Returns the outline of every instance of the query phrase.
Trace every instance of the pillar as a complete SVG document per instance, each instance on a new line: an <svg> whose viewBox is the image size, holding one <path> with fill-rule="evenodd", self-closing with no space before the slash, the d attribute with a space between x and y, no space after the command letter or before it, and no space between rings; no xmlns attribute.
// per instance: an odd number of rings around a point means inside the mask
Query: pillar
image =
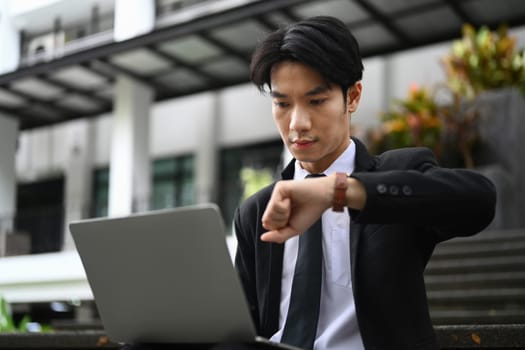
<svg viewBox="0 0 525 350"><path fill-rule="evenodd" d="M73 221L80 220L89 217L91 205L93 174L94 134L92 121L88 119L84 119L73 122L70 126L69 140L67 140L68 155L66 160L65 173L65 189L64 193L65 211L64 215L65 219L65 226L63 250L69 250L75 248L69 229L68 224Z"/></svg>
<svg viewBox="0 0 525 350"><path fill-rule="evenodd" d="M217 201L218 171L218 135L220 115L220 95L214 92L213 97L214 108L211 109L212 113L201 113L199 116L199 125L196 137L197 140L205 140L205 142L198 142L195 157L195 195L196 203L208 203Z"/></svg>
<svg viewBox="0 0 525 350"><path fill-rule="evenodd" d="M386 55L383 60L384 64L383 65L383 81L382 85L383 89L382 93L383 93L382 105L380 106L381 110L386 111L391 107L391 103L394 98L395 84L395 77L394 72L395 66L393 62L392 63L393 57L392 55Z"/></svg>
<svg viewBox="0 0 525 350"><path fill-rule="evenodd" d="M127 0L115 0L114 23L114 37L115 41L123 41L149 32L154 29L155 19L155 0L135 0L131 1Z"/></svg>
<svg viewBox="0 0 525 350"><path fill-rule="evenodd" d="M134 80L129 77L121 75L117 79L115 86L115 94L110 161L109 198L109 207L108 212L109 216L120 216L147 210L149 206L151 187L151 169L149 151L149 112L153 97L153 92L152 88Z"/></svg>
<svg viewBox="0 0 525 350"><path fill-rule="evenodd" d="M0 1L0 41L2 48L0 58L0 75L10 72L15 71L18 67L20 59L20 34L11 21L9 9L9 1Z"/></svg>
<svg viewBox="0 0 525 350"><path fill-rule="evenodd" d="M15 155L17 146L18 130L18 121L12 118L0 115L0 234L9 233L13 231L13 222L16 206L16 180Z"/></svg>

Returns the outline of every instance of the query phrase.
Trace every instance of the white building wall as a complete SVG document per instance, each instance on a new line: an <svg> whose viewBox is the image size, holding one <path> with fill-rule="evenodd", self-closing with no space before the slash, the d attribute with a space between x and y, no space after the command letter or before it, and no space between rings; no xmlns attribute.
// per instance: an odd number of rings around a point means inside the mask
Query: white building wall
<svg viewBox="0 0 525 350"><path fill-rule="evenodd" d="M203 93L178 99L171 100L159 103L154 106L152 110L151 141L151 152L155 158L192 153L197 147L199 142L205 142L205 140L198 140L198 130L201 120L205 120L207 115L213 115L215 103L213 93Z"/></svg>
<svg viewBox="0 0 525 350"><path fill-rule="evenodd" d="M66 162L66 158L69 153L69 149L65 145L64 141L68 139L68 136L73 130L68 122L60 125L47 128L41 128L23 132L19 135L19 145L17 153L16 164L17 178L19 182L31 182L41 178L47 178L62 175Z"/></svg>
<svg viewBox="0 0 525 350"><path fill-rule="evenodd" d="M10 3L5 1L0 1L0 42L2 46L2 53L0 56L0 74L8 73L17 70L20 58L20 34L12 22L10 15Z"/></svg>
<svg viewBox="0 0 525 350"><path fill-rule="evenodd" d="M99 167L108 166L110 157L111 138L112 128L112 119L108 113L97 118L92 119L92 123L94 124L94 148L93 163L95 167Z"/></svg>
<svg viewBox="0 0 525 350"><path fill-rule="evenodd" d="M441 60L449 51L450 47L450 43L442 44L429 46L422 49L405 51L385 58L389 76L391 77L389 84L389 97L394 99L406 97L411 85L433 87L439 84L445 83L446 79L444 71L441 64Z"/></svg>
<svg viewBox="0 0 525 350"><path fill-rule="evenodd" d="M255 143L272 139L277 139L280 137L272 118L270 97L263 95L251 84L244 84L223 90L219 95L221 100L220 107L221 124L220 129L219 138L221 146L231 146Z"/></svg>
<svg viewBox="0 0 525 350"><path fill-rule="evenodd" d="M522 27L512 28L514 29L510 30L510 34L516 37L516 47L520 49L525 49L525 26L520 26Z"/></svg>
<svg viewBox="0 0 525 350"><path fill-rule="evenodd" d="M363 63L365 67L364 69L362 82L363 86L362 95L357 111L352 115L351 122L354 126L358 126L362 130L378 124L379 120L378 114L380 110L385 108L384 77L385 61L383 57L375 57L373 58L365 59Z"/></svg>
<svg viewBox="0 0 525 350"><path fill-rule="evenodd" d="M132 1L126 0L115 0L114 24L114 39L117 41L123 41L149 32L154 28L155 20L155 4L154 0L136 0Z"/></svg>

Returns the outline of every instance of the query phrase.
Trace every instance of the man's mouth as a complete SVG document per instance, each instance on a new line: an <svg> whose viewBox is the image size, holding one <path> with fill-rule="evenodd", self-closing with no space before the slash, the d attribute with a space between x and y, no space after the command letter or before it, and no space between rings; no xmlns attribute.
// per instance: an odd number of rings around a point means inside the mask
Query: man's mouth
<svg viewBox="0 0 525 350"><path fill-rule="evenodd" d="M292 139L292 144L295 148L300 149L305 149L309 147L314 144L315 140L313 139L294 139L293 141Z"/></svg>

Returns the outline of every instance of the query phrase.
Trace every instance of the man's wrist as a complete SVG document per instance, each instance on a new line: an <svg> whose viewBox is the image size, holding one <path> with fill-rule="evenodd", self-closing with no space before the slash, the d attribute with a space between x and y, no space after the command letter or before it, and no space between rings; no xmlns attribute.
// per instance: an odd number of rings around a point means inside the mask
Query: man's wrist
<svg viewBox="0 0 525 350"><path fill-rule="evenodd" d="M334 190L332 202L332 210L335 212L343 212L344 208L347 204L346 194L348 186L347 178L347 174L339 172L334 175L335 177Z"/></svg>
<svg viewBox="0 0 525 350"><path fill-rule="evenodd" d="M346 195L347 203L346 205L351 209L358 210L362 210L365 206L367 200L367 196L365 188L363 184L357 179L353 177L349 176L347 179L348 186Z"/></svg>

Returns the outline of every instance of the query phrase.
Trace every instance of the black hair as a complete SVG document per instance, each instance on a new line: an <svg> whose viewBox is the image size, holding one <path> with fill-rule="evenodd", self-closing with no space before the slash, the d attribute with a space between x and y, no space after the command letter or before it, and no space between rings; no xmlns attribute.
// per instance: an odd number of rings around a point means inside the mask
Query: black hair
<svg viewBox="0 0 525 350"><path fill-rule="evenodd" d="M358 42L344 23L334 17L322 16L317 16L293 24L269 34L255 49L250 66L250 78L260 91L265 91L265 87L271 90L271 78L272 68L277 64L283 61L294 61L303 63L318 71L328 84L334 84L340 86L346 98L347 89L362 78L363 66L359 50Z"/></svg>

